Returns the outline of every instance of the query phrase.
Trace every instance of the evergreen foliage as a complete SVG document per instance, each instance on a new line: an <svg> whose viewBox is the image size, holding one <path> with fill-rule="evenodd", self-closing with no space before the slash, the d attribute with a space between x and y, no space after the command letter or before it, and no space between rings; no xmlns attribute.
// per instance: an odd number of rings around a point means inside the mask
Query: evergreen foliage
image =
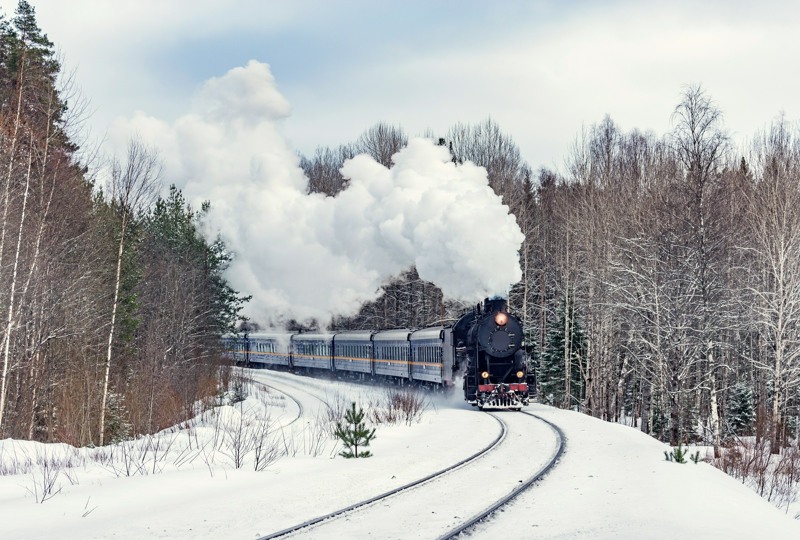
<svg viewBox="0 0 800 540"><path fill-rule="evenodd" d="M650 432L651 434L659 437L668 432L670 426L669 417L666 411L657 405L652 407L652 422L650 428Z"/></svg>
<svg viewBox="0 0 800 540"><path fill-rule="evenodd" d="M141 217L129 219L123 245L121 277L116 324L117 328L115 344L123 348L132 346L136 330L141 321L138 315L140 306L136 288L143 277L143 270L141 262L142 234ZM112 247L119 244L121 233L122 214L125 210L113 203L103 200L103 193L99 191L94 200L94 217L98 222L99 228L105 236L104 240Z"/></svg>
<svg viewBox="0 0 800 540"><path fill-rule="evenodd" d="M565 343L569 340L569 354L570 368L569 372L570 392L568 402L570 407L581 404L584 392L584 383L581 371L581 363L585 355L586 347L586 336L573 308L569 314L570 320L569 324L570 334L566 339L564 333L567 314L562 305L555 323L551 325L547 338L545 348L540 355L537 375L540 399L546 403L559 406L567 402L566 387Z"/></svg>
<svg viewBox="0 0 800 540"><path fill-rule="evenodd" d="M726 418L730 432L734 435L745 435L750 434L755 420L755 412L753 394L751 387L747 384L743 382L737 382L733 387L728 398Z"/></svg>
<svg viewBox="0 0 800 540"><path fill-rule="evenodd" d="M109 392L107 407L108 411L106 419L106 429L108 433L108 439L111 444L117 443L128 439L131 433L131 425L128 420L128 412L125 405L123 396L113 392Z"/></svg>
<svg viewBox="0 0 800 540"><path fill-rule="evenodd" d="M667 461L682 464L687 463L687 456L695 464L699 463L700 459L700 452L696 451L694 454L690 454L687 450L683 448L682 443L679 443L677 447L673 448L670 452L664 451L665 459Z"/></svg>
<svg viewBox="0 0 800 540"><path fill-rule="evenodd" d="M208 318L207 327L212 334L219 335L232 331L238 321L242 320L240 312L248 297L242 296L229 285L224 277L224 272L233 258L219 238L209 244L198 231L198 226L203 217L210 209L210 203L204 203L199 215L186 202L181 191L172 184L167 199L159 198L145 221L145 227L150 236L151 254L201 270L205 284L203 288L207 294L205 307Z"/></svg>
<svg viewBox="0 0 800 540"><path fill-rule="evenodd" d="M370 443L375 437L375 428L370 429L366 427L364 422L365 414L362 408L356 409L356 405L354 401L349 409L346 411L344 419L345 423L337 422L335 434L342 442L346 448L339 455L346 458L366 458L372 455L369 450L359 451L359 447L368 447Z"/></svg>
<svg viewBox="0 0 800 540"><path fill-rule="evenodd" d="M0 340L6 344L0 358L0 435L82 445L102 443L164 428L193 413L192 404L216 392L219 381L220 336L234 327L245 299L230 287L222 274L232 258L221 241L207 241L199 232L199 221L210 205L195 213L175 188L153 206L149 193L157 191L160 168L156 152L141 146L138 153L129 153L126 169L113 162L108 193L94 189L85 165L77 161L79 147L70 140L69 126L80 126L80 106L71 111L60 91L64 84L53 44L37 24L35 10L30 1L20 0L12 17L0 16L0 155L4 175L0 185L0 320ZM135 180L141 173L140 205L125 196L124 179Z"/></svg>

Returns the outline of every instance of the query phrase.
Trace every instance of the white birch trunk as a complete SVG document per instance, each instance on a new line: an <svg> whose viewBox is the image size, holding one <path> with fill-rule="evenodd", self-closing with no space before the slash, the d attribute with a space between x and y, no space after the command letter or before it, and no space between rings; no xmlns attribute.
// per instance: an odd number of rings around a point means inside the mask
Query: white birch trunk
<svg viewBox="0 0 800 540"><path fill-rule="evenodd" d="M710 387L711 426L713 438L714 454L715 458L721 457L720 453L721 441L721 431L720 418L718 406L718 401L716 377L716 361L712 350L711 349L712 343L708 342L707 356L709 365Z"/></svg>
<svg viewBox="0 0 800 540"><path fill-rule="evenodd" d="M5 337L3 351L3 363L2 376L0 380L0 426L2 426L4 418L7 389L10 355L10 345L14 320L15 298L18 270L22 244L28 197L30 186L31 172L33 153L32 143L29 154L27 174L18 234L14 265L13 265L10 289L7 321L6 322Z"/></svg>
<svg viewBox="0 0 800 540"><path fill-rule="evenodd" d="M112 357L112 348L113 342L121 279L121 270L123 255L123 251L127 222L127 215L123 214L121 234L118 250L114 294L109 334L108 338L103 387L100 412L99 429L99 445L104 446L105 417Z"/></svg>

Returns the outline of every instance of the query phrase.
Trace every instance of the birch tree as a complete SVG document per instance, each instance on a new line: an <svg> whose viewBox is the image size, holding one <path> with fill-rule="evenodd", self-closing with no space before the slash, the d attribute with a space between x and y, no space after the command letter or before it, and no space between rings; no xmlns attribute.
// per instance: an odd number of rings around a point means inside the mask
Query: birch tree
<svg viewBox="0 0 800 540"><path fill-rule="evenodd" d="M110 373L113 356L114 335L116 329L122 279L123 258L127 235L134 220L141 218L143 213L153 201L158 191L161 172L161 165L156 152L148 147L139 139L133 139L128 146L126 160L123 164L116 159L111 168L110 190L111 204L118 214L120 224L113 294L102 385L99 427L99 445L104 445L106 409L108 398Z"/></svg>
<svg viewBox="0 0 800 540"><path fill-rule="evenodd" d="M796 391L800 382L800 279L800 136L790 128L782 117L768 132L759 137L754 145L754 163L758 180L751 195L751 211L748 218L752 245L750 249L756 254L756 267L751 269L751 282L750 291L754 300L753 309L758 327L765 337L768 354L764 360L755 359L757 368L768 373L772 382L771 449L773 453L778 453L783 442L784 412L787 396Z"/></svg>
<svg viewBox="0 0 800 540"><path fill-rule="evenodd" d="M721 427L719 411L718 360L715 350L719 350L722 343L720 335L722 329L728 326L726 319L725 292L720 275L722 271L720 265L727 261L724 253L729 247L726 241L730 237L721 209L725 206L720 203L731 194L722 188L721 171L727 158L728 138L722 127L722 114L700 86L691 86L684 91L683 98L673 113L675 125L671 140L682 169L685 203L684 217L687 246L687 271L693 280L692 286L696 309L691 316L692 333L687 354L697 356L701 361L697 378L707 384L710 400L711 429L717 458L721 441Z"/></svg>
<svg viewBox="0 0 800 540"><path fill-rule="evenodd" d="M0 56L4 60L0 76L1 86L12 99L3 99L0 115L3 125L2 148L7 149L0 223L0 272L5 286L4 325L1 344L2 366L0 373L0 427L4 424L10 372L12 368L12 345L15 329L19 325L20 309L30 288L40 255L46 220L55 186L58 166L51 163L51 154L58 154L57 161L64 157L67 144L63 131L65 106L56 89L56 82L61 67L53 52L53 45L37 26L34 8L23 0L18 5L10 25L4 20L0 21ZM6 250L12 258L9 275L3 275ZM45 175L51 179L48 190ZM31 253L25 248L34 245ZM5 137L10 131L10 141Z"/></svg>

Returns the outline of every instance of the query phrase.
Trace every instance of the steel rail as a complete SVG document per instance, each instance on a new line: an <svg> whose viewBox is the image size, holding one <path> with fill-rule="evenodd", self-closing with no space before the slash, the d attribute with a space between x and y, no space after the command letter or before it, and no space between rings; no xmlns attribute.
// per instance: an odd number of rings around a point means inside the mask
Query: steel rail
<svg viewBox="0 0 800 540"><path fill-rule="evenodd" d="M508 432L507 425L500 419L492 415L500 426L500 433L490 444L472 455L456 463L422 478L368 499L364 500L322 516L317 517L299 524L265 536L260 537L256 540L269 540L285 536L320 523L326 520L337 517L357 509L387 498L406 490L423 484L455 470L473 461L486 454L498 446L505 438Z"/></svg>
<svg viewBox="0 0 800 540"><path fill-rule="evenodd" d="M290 426L302 417L304 413L304 407L300 401L290 394L276 387L261 381L256 380L251 377L249 380L255 384L259 384L267 388L274 390L279 393L286 396L294 402L298 408L298 415L293 419L284 425L280 426L281 428L285 428Z"/></svg>
<svg viewBox="0 0 800 540"><path fill-rule="evenodd" d="M528 489L531 485L545 476L556 464L565 450L566 446L566 438L562 430L554 424L535 414L525 411L520 411L521 413L535 418L547 424L555 433L559 442L558 446L548 462L528 479L505 496L487 508L452 530L441 536L437 540L449 540L455 538L471 529L480 522L491 515L503 506L507 504L521 493Z"/></svg>

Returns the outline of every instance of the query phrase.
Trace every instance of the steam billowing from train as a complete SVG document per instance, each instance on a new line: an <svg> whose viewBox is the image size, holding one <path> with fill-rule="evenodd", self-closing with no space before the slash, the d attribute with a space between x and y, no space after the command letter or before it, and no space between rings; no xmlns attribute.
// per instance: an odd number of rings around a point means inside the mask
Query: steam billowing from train
<svg viewBox="0 0 800 540"><path fill-rule="evenodd" d="M517 253L524 238L515 220L488 185L485 170L470 163L453 165L448 150L425 139L412 139L406 148L393 157L394 166L388 169L365 155L347 161L342 170L350 185L335 197L307 193L307 182L296 154L279 131L279 122L290 115L290 105L278 91L268 65L254 61L206 82L187 114L170 124L140 114L124 128L137 131L163 151L167 181L179 187L196 208L204 199L212 202L205 233L221 236L236 258L229 270L229 279L236 290L253 295L248 314L260 323L271 323L276 313L304 320L313 316L324 322L331 314L353 314L363 301L376 298L383 281L415 264L421 278L436 283L448 298L475 301L494 294L502 294L521 277Z"/></svg>

